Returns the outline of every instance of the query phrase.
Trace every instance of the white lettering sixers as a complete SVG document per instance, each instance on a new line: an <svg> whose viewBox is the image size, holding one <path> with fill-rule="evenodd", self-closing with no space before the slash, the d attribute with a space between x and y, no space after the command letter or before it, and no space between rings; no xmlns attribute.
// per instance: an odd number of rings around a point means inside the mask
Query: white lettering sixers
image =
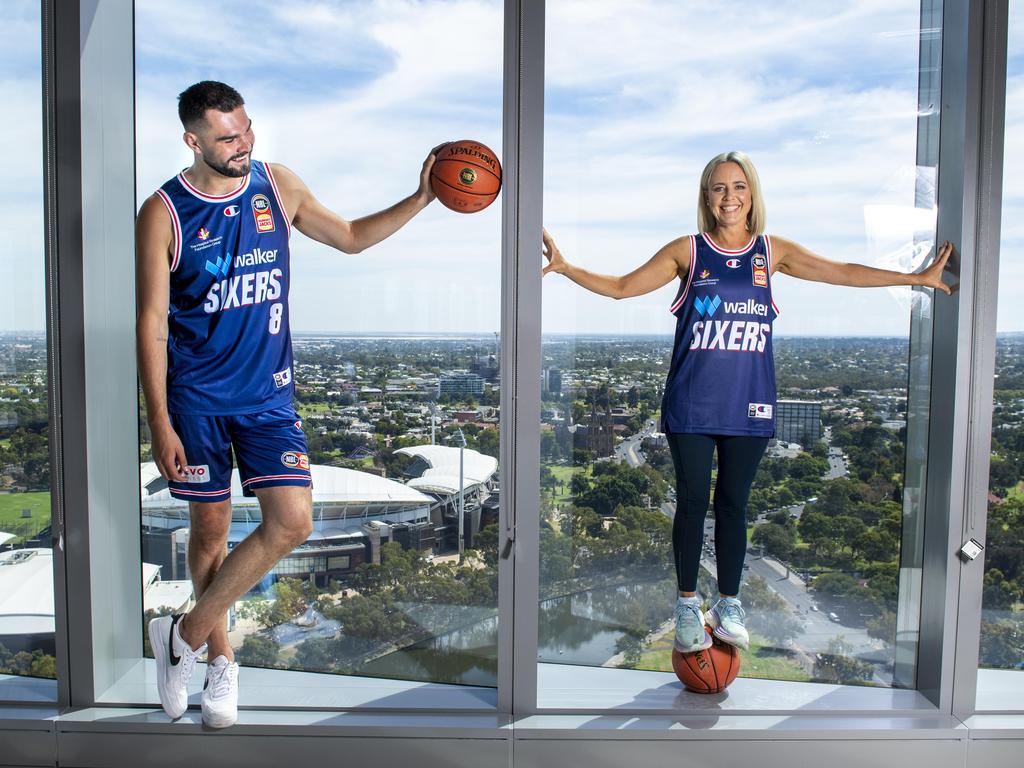
<svg viewBox="0 0 1024 768"><path fill-rule="evenodd" d="M770 294L771 242L767 235L756 236L741 250L727 250L716 245L706 234L690 236L691 265L670 310L678 317L673 353L662 405L662 420L666 432L773 437L776 391L772 344L772 321L779 314Z"/></svg>
<svg viewBox="0 0 1024 768"><path fill-rule="evenodd" d="M171 216L174 232L174 251L171 263L168 358L168 407L172 413L226 416L267 410L292 403L292 352L288 315L290 226L269 165L253 160L250 171L237 190L225 196L210 196L198 190L181 174L165 183L157 192Z"/></svg>

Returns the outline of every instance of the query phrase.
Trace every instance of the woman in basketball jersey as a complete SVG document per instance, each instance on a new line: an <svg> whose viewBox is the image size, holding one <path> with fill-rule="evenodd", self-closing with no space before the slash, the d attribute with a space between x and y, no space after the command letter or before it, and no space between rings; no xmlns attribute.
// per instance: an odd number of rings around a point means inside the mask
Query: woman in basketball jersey
<svg viewBox="0 0 1024 768"><path fill-rule="evenodd" d="M953 248L946 241L932 265L915 275L823 259L795 242L763 233L766 214L756 170L744 152L728 152L711 159L701 175L698 204L698 234L673 239L638 269L619 277L594 273L566 262L549 233L544 232L545 273L560 273L591 292L618 299L647 294L678 278L681 286L670 310L677 318L674 346L662 406L662 424L671 448L677 483L677 510L673 525L673 548L679 593L675 611L675 648L686 653L711 646L705 623L724 641L745 648L749 640L738 595L746 546L746 507L751 485L769 439L774 435L776 394L772 345L772 322L778 313L772 299L771 278L776 272L811 281L858 287L916 285L951 292L940 277ZM696 589L705 518L710 495L712 456L717 449L718 473L714 494L715 532L719 596L705 616Z"/></svg>

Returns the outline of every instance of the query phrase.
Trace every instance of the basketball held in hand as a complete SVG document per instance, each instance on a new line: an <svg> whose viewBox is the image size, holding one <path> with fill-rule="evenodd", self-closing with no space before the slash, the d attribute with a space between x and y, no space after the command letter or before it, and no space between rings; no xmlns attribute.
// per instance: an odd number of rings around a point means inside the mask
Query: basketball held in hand
<svg viewBox="0 0 1024 768"><path fill-rule="evenodd" d="M736 678L740 667L740 654L737 648L722 641L712 635L713 643L710 648L696 652L686 653L673 649L672 656L672 665L677 676L688 690L698 693L720 693Z"/></svg>
<svg viewBox="0 0 1024 768"><path fill-rule="evenodd" d="M462 213L473 213L484 209L496 199L501 187L501 166L494 152L482 143L469 140L461 140L446 144L438 152L430 174L431 187L439 200L449 209Z"/></svg>

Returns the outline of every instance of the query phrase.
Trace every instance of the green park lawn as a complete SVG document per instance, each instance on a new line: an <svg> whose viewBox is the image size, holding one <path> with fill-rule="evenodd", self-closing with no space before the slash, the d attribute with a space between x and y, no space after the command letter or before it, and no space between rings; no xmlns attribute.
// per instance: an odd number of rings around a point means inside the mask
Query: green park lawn
<svg viewBox="0 0 1024 768"><path fill-rule="evenodd" d="M751 633L750 650L741 650L740 677L794 681L808 681L810 678L800 665L787 654L780 652L767 644L766 640L755 633ZM672 631L653 642L642 654L636 669L672 672Z"/></svg>
<svg viewBox="0 0 1024 768"><path fill-rule="evenodd" d="M50 492L32 492L30 493L0 493L0 531L11 533L18 532L19 527L28 524L27 534L32 536L49 524L51 519L50 498ZM22 518L22 509L31 509L31 518Z"/></svg>
<svg viewBox="0 0 1024 768"><path fill-rule="evenodd" d="M572 478L576 473L583 472L589 476L591 472L590 465L584 468L566 465L550 465L549 467L557 482L562 486L560 491L556 485L556 491L553 497L553 501L557 504L564 504L571 502L571 494L570 487Z"/></svg>

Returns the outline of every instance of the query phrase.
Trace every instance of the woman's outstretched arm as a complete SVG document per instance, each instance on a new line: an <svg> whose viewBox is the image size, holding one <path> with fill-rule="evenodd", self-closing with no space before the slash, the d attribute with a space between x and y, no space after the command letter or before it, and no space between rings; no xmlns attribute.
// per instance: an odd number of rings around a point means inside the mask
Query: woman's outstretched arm
<svg viewBox="0 0 1024 768"><path fill-rule="evenodd" d="M597 294L617 299L632 297L649 293L686 274L690 264L690 239L686 237L678 238L663 247L643 265L623 276L601 275L571 264L565 260L546 228L543 232L543 253L548 262L543 270L543 274L554 273L563 274L578 285Z"/></svg>
<svg viewBox="0 0 1024 768"><path fill-rule="evenodd" d="M858 287L876 287L905 285L929 287L944 291L948 296L953 288L942 281L942 273L954 247L946 240L939 250L938 255L926 269L919 273L907 273L875 268L855 263L842 263L829 260L815 254L798 244L780 237L772 236L773 272L778 272L802 279L838 285Z"/></svg>

